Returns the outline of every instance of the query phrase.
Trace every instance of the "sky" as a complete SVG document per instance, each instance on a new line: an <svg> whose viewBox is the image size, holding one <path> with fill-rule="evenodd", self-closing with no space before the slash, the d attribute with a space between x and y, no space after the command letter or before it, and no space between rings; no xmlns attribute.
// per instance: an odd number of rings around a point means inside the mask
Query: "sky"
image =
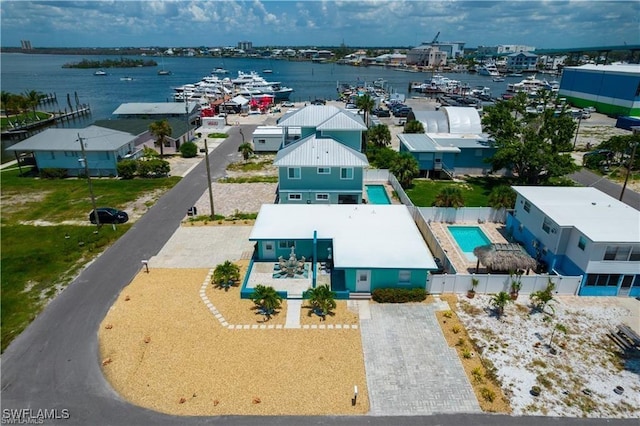
<svg viewBox="0 0 640 426"><path fill-rule="evenodd" d="M411 47L433 40L439 31L439 42L464 42L466 47L489 46L512 44L533 46L539 49L640 44L640 1L583 0L561 1L550 0L472 1L391 0L277 1L235 1L231 0L197 1L131 1L125 0L103 1L22 1L0 0L0 43L2 47L20 47L20 40L29 40L33 47L206 47L235 46L241 41L251 41L255 47L280 46L338 46L344 43L347 47Z"/></svg>

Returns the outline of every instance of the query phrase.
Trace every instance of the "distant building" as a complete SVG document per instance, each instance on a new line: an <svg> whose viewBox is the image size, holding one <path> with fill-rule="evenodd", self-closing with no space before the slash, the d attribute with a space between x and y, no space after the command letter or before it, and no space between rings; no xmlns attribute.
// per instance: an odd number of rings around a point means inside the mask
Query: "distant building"
<svg viewBox="0 0 640 426"><path fill-rule="evenodd" d="M464 51L464 42L437 42L435 43L424 43L410 50L407 54L407 65L416 65L423 64L429 60L430 53L434 55L432 60L435 61L442 60L442 56L437 56L444 53L447 58L455 59L463 55ZM443 52L437 55L436 52Z"/></svg>
<svg viewBox="0 0 640 426"><path fill-rule="evenodd" d="M495 46L478 46L476 53L477 53L477 56L484 57L490 57L514 53L525 52L531 52L535 50L535 47L531 46L521 45L499 45Z"/></svg>
<svg viewBox="0 0 640 426"><path fill-rule="evenodd" d="M252 42L248 41L241 41L237 43L237 48L245 51L249 51L253 50Z"/></svg>
<svg viewBox="0 0 640 426"><path fill-rule="evenodd" d="M507 69L514 71L535 71L537 66L538 56L535 54L527 52L520 52L518 53L514 53L507 56Z"/></svg>
<svg viewBox="0 0 640 426"><path fill-rule="evenodd" d="M572 104L578 107L595 106L598 112L614 116L640 116L640 66L631 64L627 65L594 65L590 64L577 67L568 67L564 68L558 95L564 97Z"/></svg>
<svg viewBox="0 0 640 426"><path fill-rule="evenodd" d="M32 50L32 46L30 40L21 40L21 49L24 50Z"/></svg>

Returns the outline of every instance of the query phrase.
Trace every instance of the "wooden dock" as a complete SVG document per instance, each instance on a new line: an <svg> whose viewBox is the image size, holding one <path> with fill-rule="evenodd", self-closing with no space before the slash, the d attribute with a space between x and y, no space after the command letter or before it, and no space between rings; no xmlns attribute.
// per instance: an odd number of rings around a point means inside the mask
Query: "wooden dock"
<svg viewBox="0 0 640 426"><path fill-rule="evenodd" d="M59 123L69 121L74 119L91 115L91 107L87 104L78 104L75 109L67 110L49 111L50 117L46 119L29 122L16 123L9 128L3 130L1 134L3 139L16 140L21 140L25 139L49 126Z"/></svg>

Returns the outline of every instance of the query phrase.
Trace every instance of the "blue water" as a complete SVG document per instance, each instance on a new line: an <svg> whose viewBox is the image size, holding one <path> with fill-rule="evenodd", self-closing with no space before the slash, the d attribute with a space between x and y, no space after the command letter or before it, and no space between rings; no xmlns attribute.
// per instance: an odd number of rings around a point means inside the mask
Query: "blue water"
<svg viewBox="0 0 640 426"><path fill-rule="evenodd" d="M479 226L448 226L449 231L468 260L474 261L477 259L473 253L473 251L476 247L490 244L492 242L486 236Z"/></svg>
<svg viewBox="0 0 640 426"><path fill-rule="evenodd" d="M114 57L82 55L31 55L16 53L0 53L0 65L2 90L11 93L20 93L33 90L44 93L53 93L57 95L59 107L63 110L67 105L67 94L74 106L76 93L80 102L90 104L93 116L86 120L78 120L68 125L73 128L82 128L96 120L111 118L112 113L121 103L134 102L162 102L170 100L174 87L198 81L217 67L224 67L230 71L229 76L236 76L238 71L260 71L266 68L272 69L274 73L263 75L267 80L279 82L294 89L290 101L309 101L316 98L333 99L337 97L337 83L355 84L358 80L372 82L379 78L386 80L385 90L407 95L410 83L431 78L431 73L412 73L377 67L355 67L346 65L326 64L255 58L211 58L163 57L164 68L171 71L173 75L157 76L158 67L150 67L119 69L106 69L109 75L101 77L93 76L95 70L62 68L62 64L79 62L83 59L102 60ZM495 83L490 77L473 74L457 73L444 75L468 84L472 87L479 85L490 87L493 95L497 97L505 91L507 82ZM123 76L133 77L133 81L120 81ZM156 62L161 62L159 57L153 57Z"/></svg>
<svg viewBox="0 0 640 426"><path fill-rule="evenodd" d="M386 192L384 185L366 185L366 190L368 199L370 204L391 204Z"/></svg>

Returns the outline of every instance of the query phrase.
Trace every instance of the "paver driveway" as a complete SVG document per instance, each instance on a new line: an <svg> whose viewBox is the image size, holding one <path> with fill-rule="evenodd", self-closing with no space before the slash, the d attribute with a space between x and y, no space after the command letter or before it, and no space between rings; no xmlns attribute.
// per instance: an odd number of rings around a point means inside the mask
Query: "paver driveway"
<svg viewBox="0 0 640 426"><path fill-rule="evenodd" d="M448 347L435 316L436 305L414 304L370 304L370 319L361 319L361 330L367 381L371 407L370 414L378 416L429 415L437 413L480 412L480 407L454 348Z"/></svg>

